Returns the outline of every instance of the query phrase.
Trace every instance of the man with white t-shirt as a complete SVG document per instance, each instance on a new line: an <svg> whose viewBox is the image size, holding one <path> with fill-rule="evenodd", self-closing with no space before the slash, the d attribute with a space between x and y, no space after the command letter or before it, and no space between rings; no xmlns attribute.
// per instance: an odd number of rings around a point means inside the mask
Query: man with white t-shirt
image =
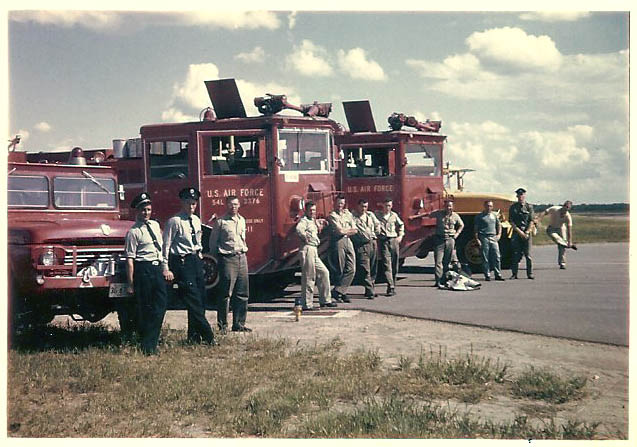
<svg viewBox="0 0 637 447"><path fill-rule="evenodd" d="M549 215L549 224L546 230L548 236L557 244L558 250L558 263L561 269L566 269L565 262L566 262L565 253L567 247L577 251L576 245L573 242L572 218L569 211L572 207L572 202L568 200L561 206L557 205L548 208L539 214L538 218L540 219L546 215Z"/></svg>

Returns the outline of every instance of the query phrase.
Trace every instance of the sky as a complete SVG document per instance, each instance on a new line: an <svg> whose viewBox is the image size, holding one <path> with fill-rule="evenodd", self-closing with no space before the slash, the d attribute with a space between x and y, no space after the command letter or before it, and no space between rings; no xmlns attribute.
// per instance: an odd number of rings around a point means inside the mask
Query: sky
<svg viewBox="0 0 637 447"><path fill-rule="evenodd" d="M113 139L137 137L143 124L197 120L201 110L211 105L203 81L235 77L248 115L257 115L252 98L270 93L287 95L291 103L333 102L332 119L347 125L341 101L369 99L378 130L388 130L387 117L394 111L424 119L442 120L441 132L447 136L444 158L453 167L476 169L465 177L467 190L510 193L521 186L526 188L531 203L560 203L567 199L580 203L629 202L629 17L627 1L613 12L559 11L546 12L414 11L275 10L121 11L10 10L7 15L9 88L8 139L20 133L22 151L50 151L111 147Z"/></svg>

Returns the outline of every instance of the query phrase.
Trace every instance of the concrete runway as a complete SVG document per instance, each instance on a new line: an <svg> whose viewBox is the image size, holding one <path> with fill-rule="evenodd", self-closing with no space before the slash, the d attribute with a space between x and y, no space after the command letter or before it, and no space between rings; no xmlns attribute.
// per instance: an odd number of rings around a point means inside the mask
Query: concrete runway
<svg viewBox="0 0 637 447"><path fill-rule="evenodd" d="M373 300L364 299L362 286L351 286L349 293L352 303L339 304L339 308L365 310L397 315L464 324L623 346L628 346L629 272L628 243L581 244L578 251L567 250L567 270L559 270L557 263L557 249L554 245L534 247L533 252L535 280L526 279L523 260L520 264L519 280L482 282L483 274L474 274L473 278L483 283L480 290L465 292L439 290L433 287L433 256L421 261L410 257L399 274L397 285L397 296L390 298L384 297L385 286L381 283L375 290L382 295ZM291 309L300 288L296 285L288 288L290 295L267 303L250 303L250 311L282 309ZM503 272L504 278L510 278L509 270Z"/></svg>

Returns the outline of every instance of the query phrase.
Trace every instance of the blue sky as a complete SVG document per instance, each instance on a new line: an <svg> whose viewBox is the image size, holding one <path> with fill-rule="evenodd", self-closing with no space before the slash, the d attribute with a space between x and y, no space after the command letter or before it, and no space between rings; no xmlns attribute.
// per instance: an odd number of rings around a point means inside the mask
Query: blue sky
<svg viewBox="0 0 637 447"><path fill-rule="evenodd" d="M370 99L378 130L387 130L387 116L396 111L422 118L442 119L442 132L449 137L444 158L456 166L477 169L466 177L467 188L474 191L510 192L522 185L529 190L528 198L533 203L560 202L568 198L578 203L628 202L628 142L629 16L627 12L437 12L203 11L187 12L15 11L8 12L9 108L9 135L22 134L22 149L31 151L110 147L112 139L136 137L143 124L194 120L209 103L203 80L236 77L248 115L257 115L251 100L266 93L287 94L292 103L333 102L332 118L346 125L341 101Z"/></svg>

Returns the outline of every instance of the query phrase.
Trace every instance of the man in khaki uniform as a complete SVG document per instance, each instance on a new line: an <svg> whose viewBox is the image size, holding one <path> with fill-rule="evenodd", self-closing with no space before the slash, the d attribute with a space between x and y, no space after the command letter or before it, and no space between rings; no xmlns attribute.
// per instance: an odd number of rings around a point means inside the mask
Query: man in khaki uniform
<svg viewBox="0 0 637 447"><path fill-rule="evenodd" d="M374 285L377 272L377 264L378 260L377 251L377 241L380 230L380 223L374 214L368 210L368 201L365 199L360 199L358 203L357 209L353 214L358 233L352 237L356 256L356 270L358 274L362 276L363 283L365 290L365 297L372 300L377 295L374 291Z"/></svg>
<svg viewBox="0 0 637 447"><path fill-rule="evenodd" d="M343 195L338 195L335 201L334 211L331 212L328 219L331 229L329 251L330 264L332 268L334 288L332 291L332 298L337 301L350 302L347 291L353 280L355 272L355 254L353 245L350 237L357 233L357 231L352 214L346 207L346 202Z"/></svg>
<svg viewBox="0 0 637 447"><path fill-rule="evenodd" d="M387 284L387 289L386 296L390 297L395 295L395 284L398 267L399 257L399 250L400 244L405 234L404 225L398 214L392 211L393 203L392 198L387 198L384 202L382 211L377 211L376 216L380 224L380 228L378 240L380 251L380 258L379 262L384 269L384 273Z"/></svg>
<svg viewBox="0 0 637 447"><path fill-rule="evenodd" d="M318 252L318 248L320 244L319 233L326 227L327 223L324 219L316 220L316 206L314 202L308 201L305 205L305 213L304 217L300 219L296 227L296 231L302 243L300 251L302 272L301 293L299 300L294 304L302 306L303 310L313 310L314 287L317 282L319 295L319 303L320 307L337 307L337 304L333 302L330 293L330 288L329 271L320 258Z"/></svg>
<svg viewBox="0 0 637 447"><path fill-rule="evenodd" d="M566 259L565 252L567 248L577 250L576 246L573 242L572 218L570 212L572 205L572 201L568 200L561 206L553 206L538 214L537 219L539 222L545 215L549 215L549 224L546 230L547 234L557 246L558 250L558 264L561 269L566 269Z"/></svg>
<svg viewBox="0 0 637 447"><path fill-rule="evenodd" d="M453 259L453 255L455 251L455 242L457 238L461 233L464 227L464 223L458 214L453 211L454 206L452 200L448 199L444 202L445 208L433 212L429 214L432 217L436 218L436 228L434 240L435 280L435 287L439 286L444 280L446 272L449 270L449 266Z"/></svg>

